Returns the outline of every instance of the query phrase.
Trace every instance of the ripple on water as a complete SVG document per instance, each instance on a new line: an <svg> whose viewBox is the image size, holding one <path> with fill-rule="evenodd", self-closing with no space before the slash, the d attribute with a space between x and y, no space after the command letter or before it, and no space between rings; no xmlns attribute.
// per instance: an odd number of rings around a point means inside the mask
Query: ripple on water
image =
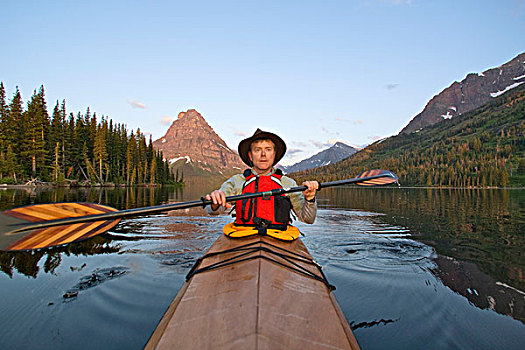
<svg viewBox="0 0 525 350"><path fill-rule="evenodd" d="M301 225L301 230L306 233L305 241L315 255L319 255L325 264L340 264L345 267L345 262L357 263L362 266L371 269L393 268L398 265L411 265L417 261L426 261L434 255L433 249L425 244L409 239L410 232L405 228L377 223L372 219L381 214L359 211L319 210L316 225L309 227Z"/></svg>

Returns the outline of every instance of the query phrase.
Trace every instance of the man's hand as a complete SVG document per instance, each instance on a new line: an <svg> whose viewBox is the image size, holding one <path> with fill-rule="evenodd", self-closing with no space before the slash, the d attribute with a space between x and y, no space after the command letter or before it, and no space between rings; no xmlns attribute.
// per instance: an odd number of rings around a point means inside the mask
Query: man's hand
<svg viewBox="0 0 525 350"><path fill-rule="evenodd" d="M205 198L212 201L213 203L211 206L212 210L215 211L220 207L218 206L222 206L226 208L231 208L232 206L231 204L226 202L226 196L224 192L220 190L216 190L211 193L207 195L206 196Z"/></svg>
<svg viewBox="0 0 525 350"><path fill-rule="evenodd" d="M311 200L315 197L317 189L319 188L319 183L316 181L306 181L301 184L307 187L307 188L304 192L303 190L303 194L306 200Z"/></svg>

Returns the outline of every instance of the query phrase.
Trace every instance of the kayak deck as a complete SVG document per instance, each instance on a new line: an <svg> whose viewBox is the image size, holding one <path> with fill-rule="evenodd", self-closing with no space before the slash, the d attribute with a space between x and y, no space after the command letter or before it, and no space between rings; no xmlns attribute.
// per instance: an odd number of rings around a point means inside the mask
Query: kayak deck
<svg viewBox="0 0 525 350"><path fill-rule="evenodd" d="M284 242L263 236L235 239L221 235L208 251L209 257L200 261L198 268L206 270L195 274L184 284L165 314L146 345L145 349L302 349L359 349L358 344L341 310L327 284L323 282L324 276L318 267L304 261L287 258L296 254L312 259L302 241ZM214 255L215 253L246 245L253 247L265 247L258 250L250 248ZM214 266L229 259L234 263L224 266ZM284 252L278 248L286 249L292 253ZM318 277L306 276L310 273Z"/></svg>

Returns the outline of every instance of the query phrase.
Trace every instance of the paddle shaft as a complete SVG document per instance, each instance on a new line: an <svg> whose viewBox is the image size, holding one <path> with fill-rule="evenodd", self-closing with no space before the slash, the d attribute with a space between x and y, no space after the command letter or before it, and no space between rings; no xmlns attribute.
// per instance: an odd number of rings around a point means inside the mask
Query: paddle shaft
<svg viewBox="0 0 525 350"><path fill-rule="evenodd" d="M213 201L202 198L201 199L187 202L169 204L124 210L92 215L73 217L39 222L17 229L11 230L10 233L15 233L32 230L56 226L105 220L110 220L143 215L155 214L168 211L210 205ZM240 200L262 197L267 197L303 191L307 189L305 185L288 188L281 188L263 192L249 193L225 197L227 202L234 202ZM394 177L392 173L388 172L377 175L349 179L323 183L319 183L319 189L350 184L356 184L370 180L387 177Z"/></svg>

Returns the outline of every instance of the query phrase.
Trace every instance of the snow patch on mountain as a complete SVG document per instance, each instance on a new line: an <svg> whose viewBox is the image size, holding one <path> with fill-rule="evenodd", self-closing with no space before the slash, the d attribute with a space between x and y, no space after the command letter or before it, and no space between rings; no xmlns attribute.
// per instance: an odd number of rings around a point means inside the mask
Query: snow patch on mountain
<svg viewBox="0 0 525 350"><path fill-rule="evenodd" d="M512 89L524 83L525 82L520 82L512 84L508 86L504 89L505 90L494 92L495 93L490 93L490 96L494 98L499 96Z"/></svg>
<svg viewBox="0 0 525 350"><path fill-rule="evenodd" d="M449 112L448 110L446 115L442 115L440 116L444 119L451 119L453 117L450 113L450 110Z"/></svg>
<svg viewBox="0 0 525 350"><path fill-rule="evenodd" d="M182 157L178 157L170 159L169 162L171 164L173 164L182 159L186 159L186 164L191 163L191 158L188 156L180 156Z"/></svg>

